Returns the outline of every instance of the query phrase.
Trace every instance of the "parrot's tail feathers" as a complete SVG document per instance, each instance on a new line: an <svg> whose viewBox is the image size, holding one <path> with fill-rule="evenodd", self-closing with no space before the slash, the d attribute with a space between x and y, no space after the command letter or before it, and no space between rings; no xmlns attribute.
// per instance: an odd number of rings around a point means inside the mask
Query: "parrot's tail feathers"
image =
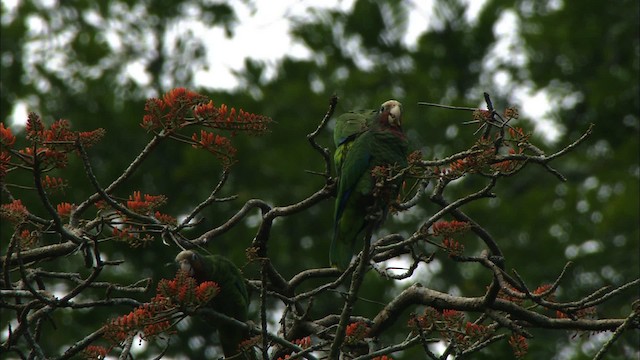
<svg viewBox="0 0 640 360"><path fill-rule="evenodd" d="M340 239L334 238L331 244L330 253L330 265L341 270L345 270L349 265L351 261L353 254L354 248L354 244L352 243L345 242L344 239Z"/></svg>

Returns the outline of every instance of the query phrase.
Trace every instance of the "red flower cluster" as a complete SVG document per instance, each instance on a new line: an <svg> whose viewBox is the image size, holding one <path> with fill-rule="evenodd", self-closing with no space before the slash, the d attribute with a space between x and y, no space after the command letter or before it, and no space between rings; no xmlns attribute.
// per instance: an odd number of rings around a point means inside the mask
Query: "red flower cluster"
<svg viewBox="0 0 640 360"><path fill-rule="evenodd" d="M33 247L37 244L39 237L39 235L36 231L32 232L26 229L25 229L20 232L20 233L19 237L21 249L28 249Z"/></svg>
<svg viewBox="0 0 640 360"><path fill-rule="evenodd" d="M228 138L202 130L201 130L199 139L196 133L192 134L193 148L203 148L210 152L220 159L225 167L232 165L234 156L235 156L237 150L233 146Z"/></svg>
<svg viewBox="0 0 640 360"><path fill-rule="evenodd" d="M494 332L494 329L488 326L480 324L476 324L469 321L465 321L465 313L451 309L445 309L441 312L432 307L426 307L422 315L412 317L407 324L413 329L414 334L417 330L428 333L434 331L440 333L443 338L452 342L457 350L463 350L471 346L476 343L484 341Z"/></svg>
<svg viewBox="0 0 640 360"><path fill-rule="evenodd" d="M212 100L207 103L196 106L194 113L197 119L212 128L234 131L242 131L257 134L267 132L269 123L273 121L267 116L250 113L240 109L237 111L233 106L230 110L225 103L216 108Z"/></svg>
<svg viewBox="0 0 640 360"><path fill-rule="evenodd" d="M509 338L508 342L511 347L516 358L523 358L526 354L528 350L528 344L526 340L523 336L514 334Z"/></svg>
<svg viewBox="0 0 640 360"><path fill-rule="evenodd" d="M176 218L173 217L167 214L160 213L159 211L156 211L154 215L154 217L164 224L168 224L175 225L177 222Z"/></svg>
<svg viewBox="0 0 640 360"><path fill-rule="evenodd" d="M34 141L38 143L42 143L54 146L59 150L64 150L69 151L73 149L73 143L78 139L85 146L90 146L95 144L103 137L106 132L103 128L85 132L75 132L70 130L71 126L68 120L62 119L55 121L47 130L38 115L34 113L30 113L28 117L27 126L27 139Z"/></svg>
<svg viewBox="0 0 640 360"><path fill-rule="evenodd" d="M15 137L12 133L11 129L5 127L4 123L0 123L0 146L10 148L15 142L16 138Z"/></svg>
<svg viewBox="0 0 640 360"><path fill-rule="evenodd" d="M7 150L6 152L4 147L3 147L0 153L0 179L3 179L8 173L11 167L11 156Z"/></svg>
<svg viewBox="0 0 640 360"><path fill-rule="evenodd" d="M373 358L372 360L393 360L393 358L386 355L381 355L383 356L378 356Z"/></svg>
<svg viewBox="0 0 640 360"><path fill-rule="evenodd" d="M492 116L492 115L491 111L478 109L473 112L473 119L481 122L481 124L488 120L490 120Z"/></svg>
<svg viewBox="0 0 640 360"><path fill-rule="evenodd" d="M551 289L552 288L552 284L543 284L536 288L532 293L535 295L540 295L545 293ZM544 296L545 299L552 299L555 297L554 296L553 292L550 293Z"/></svg>
<svg viewBox="0 0 640 360"><path fill-rule="evenodd" d="M154 98L148 99L145 105L145 113L141 126L148 130L164 129L168 131L173 131L188 125L188 120L192 119L192 109L198 105L206 101L206 97L195 92L182 88L175 88L165 94L162 99Z"/></svg>
<svg viewBox="0 0 640 360"><path fill-rule="evenodd" d="M12 222L17 223L21 222L29 213L25 206L22 203L19 199L7 204L2 204L0 207L0 216L3 217Z"/></svg>
<svg viewBox="0 0 640 360"><path fill-rule="evenodd" d="M519 112L517 108L513 107L509 107L505 109L503 114L504 118L509 119L517 119L519 116Z"/></svg>
<svg viewBox="0 0 640 360"><path fill-rule="evenodd" d="M294 340L293 343L299 346L303 349L306 349L310 347L311 345L311 337L309 336L303 338Z"/></svg>
<svg viewBox="0 0 640 360"><path fill-rule="evenodd" d="M156 291L156 295L151 300L127 314L112 320L105 326L105 338L114 344L120 344L129 337L139 334L145 341L170 330L173 322L181 307L199 306L208 302L219 293L219 286L214 282L204 282L198 285L195 280L180 270L172 280L163 279L159 281Z"/></svg>
<svg viewBox="0 0 640 360"><path fill-rule="evenodd" d="M75 210L76 206L75 204L71 204L64 202L63 202L57 205L57 212L60 217L66 218L70 216L71 212Z"/></svg>
<svg viewBox="0 0 640 360"><path fill-rule="evenodd" d="M107 355L109 352L109 350L101 346L91 345L89 345L82 351L81 356L83 359L90 360L100 360L105 359Z"/></svg>
<svg viewBox="0 0 640 360"><path fill-rule="evenodd" d="M29 165L33 165L34 149L34 145L37 145L37 154L41 160L44 167L51 166L61 168L65 167L68 163L67 154L74 150L78 140L83 146L90 146L98 142L105 135L105 130L100 128L93 131L83 132L70 131L70 124L68 120L61 119L56 121L47 129L38 115L32 112L28 116L26 128L27 140L31 141L32 145L19 151L23 155L22 160Z"/></svg>
<svg viewBox="0 0 640 360"><path fill-rule="evenodd" d="M158 284L157 293L165 298L169 299L174 303L189 307L194 306L196 307L207 303L220 292L218 284L211 281L203 282L198 285L195 279L188 276L188 274L182 271L178 271L175 278L171 280L162 279Z"/></svg>
<svg viewBox="0 0 640 360"><path fill-rule="evenodd" d="M445 247L446 248L448 252L450 257L459 256L463 253L464 249L464 245L461 244L457 241L451 238L445 238L442 243L443 247Z"/></svg>
<svg viewBox="0 0 640 360"><path fill-rule="evenodd" d="M517 169L522 163L522 161L516 160L505 160L492 164L491 167L493 169L499 171L503 173L508 173L512 172ZM512 155L516 154L516 150L512 148L509 149L509 154ZM521 147L518 151L519 154L523 153L523 149Z"/></svg>
<svg viewBox="0 0 640 360"><path fill-rule="evenodd" d="M347 326L346 331L345 343L352 344L362 340L368 335L369 329L367 325L361 321L357 321L359 322L352 323Z"/></svg>
<svg viewBox="0 0 640 360"><path fill-rule="evenodd" d="M457 234L463 233L469 230L472 226L467 222L463 222L455 220L450 221L438 221L432 225L433 235L438 236L450 237Z"/></svg>
<svg viewBox="0 0 640 360"><path fill-rule="evenodd" d="M148 340L168 330L172 326L170 321L174 308L163 297L155 296L150 303L146 303L127 314L112 320L105 328L105 338L110 341L116 344L120 344L125 341L128 337L140 334L142 339Z"/></svg>
<svg viewBox="0 0 640 360"><path fill-rule="evenodd" d="M68 184L61 178L49 177L51 176L46 175L42 180L42 184L44 188L49 190L56 191L64 191Z"/></svg>
<svg viewBox="0 0 640 360"><path fill-rule="evenodd" d="M224 104L216 107L213 102L204 96L183 88L177 88L168 92L160 99L156 98L148 99L145 106L145 113L141 126L150 131L163 130L167 133L172 133L191 125L198 125L206 128L230 131L232 137L238 131L254 134L258 134L266 132L272 120L267 116L250 113L241 109L229 108ZM212 153L222 161L224 168L232 165L236 150L227 137L201 129L200 133L194 133L189 139L182 135L175 134L174 138L189 143L194 147L204 149Z"/></svg>
<svg viewBox="0 0 640 360"><path fill-rule="evenodd" d="M510 136L512 140L513 139L520 142L524 141L528 141L528 140L531 135L530 133L528 134L527 135L521 127L516 127L514 128L510 128L509 127L508 132Z"/></svg>
<svg viewBox="0 0 640 360"><path fill-rule="evenodd" d="M142 214L147 214L151 213L158 207L165 203L167 199L164 195L152 195L146 194L142 195L140 191L134 191L133 195L129 195L129 199L127 202L127 208L135 212Z"/></svg>

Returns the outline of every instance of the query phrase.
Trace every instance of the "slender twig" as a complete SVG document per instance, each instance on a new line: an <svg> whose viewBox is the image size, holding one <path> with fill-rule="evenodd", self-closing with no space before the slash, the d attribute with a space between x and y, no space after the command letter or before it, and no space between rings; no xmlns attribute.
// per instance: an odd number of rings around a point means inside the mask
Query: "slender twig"
<svg viewBox="0 0 640 360"><path fill-rule="evenodd" d="M356 300L358 299L357 294L364 279L364 276L367 269L370 247L370 243L374 227L374 223L372 221L367 227L365 232L363 249L360 254L359 261L356 269L353 274L348 295L342 309L338 326L336 330L334 339L330 349L329 358L332 359L338 359L338 355L346 333L346 328Z"/></svg>
<svg viewBox="0 0 640 360"><path fill-rule="evenodd" d="M434 103L424 102L419 102L416 104L421 105L430 106L435 107L448 109L457 110L470 111L474 111L478 110L478 108L466 107L462 107L446 105Z"/></svg>
<svg viewBox="0 0 640 360"><path fill-rule="evenodd" d="M140 153L129 165L122 174L107 187L103 190L105 194L109 194L114 190L132 175L146 158L150 155L152 151L160 142L165 137L164 132L153 137L150 141ZM74 212L72 212L70 219L70 224L75 227L77 227L79 222L79 218L90 206L104 196L100 193L96 192L78 206Z"/></svg>
<svg viewBox="0 0 640 360"><path fill-rule="evenodd" d="M335 110L336 106L338 102L338 98L335 94L331 96L329 103L329 107L322 120L316 129L311 133L307 135L307 138L313 148L319 152L323 158L325 163L325 175L328 181L331 173L331 158L328 149L321 146L315 141L316 136L317 137L321 130L325 128L329 120L333 114Z"/></svg>
<svg viewBox="0 0 640 360"><path fill-rule="evenodd" d="M638 309L634 309L632 312L618 328L614 332L611 337L602 347L594 357L593 360L599 360L603 358L607 353L613 345L614 343L631 324L636 321L640 318L640 312L638 312Z"/></svg>

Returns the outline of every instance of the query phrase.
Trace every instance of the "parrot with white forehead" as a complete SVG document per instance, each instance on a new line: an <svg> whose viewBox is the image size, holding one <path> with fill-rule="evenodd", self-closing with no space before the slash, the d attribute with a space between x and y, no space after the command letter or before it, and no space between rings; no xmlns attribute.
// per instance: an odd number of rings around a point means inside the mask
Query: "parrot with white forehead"
<svg viewBox="0 0 640 360"><path fill-rule="evenodd" d="M375 184L371 171L378 166L402 168L407 166L408 141L402 129L402 118L403 112L401 103L395 100L388 100L376 111L350 112L337 117L334 133L334 141L337 147L334 157L337 172L339 177L334 217L334 234L330 250L330 264L340 269L348 267L359 240L363 240L366 228L372 220L367 218L372 209L382 212L382 216L373 226L379 226L386 216L390 204L396 199L403 180L400 176L392 182L390 189L377 198L373 195Z"/></svg>
<svg viewBox="0 0 640 360"><path fill-rule="evenodd" d="M186 250L179 253L175 259L180 269L196 280L198 284L208 281L215 281L221 290L207 305L211 309L245 323L248 318L248 308L250 300L242 274L236 265L228 259L220 255L210 255L204 256L192 250ZM212 323L217 327L222 348L226 358L234 357L240 359L246 358L254 359L250 356L240 356L239 344L250 337L248 332L228 325Z"/></svg>

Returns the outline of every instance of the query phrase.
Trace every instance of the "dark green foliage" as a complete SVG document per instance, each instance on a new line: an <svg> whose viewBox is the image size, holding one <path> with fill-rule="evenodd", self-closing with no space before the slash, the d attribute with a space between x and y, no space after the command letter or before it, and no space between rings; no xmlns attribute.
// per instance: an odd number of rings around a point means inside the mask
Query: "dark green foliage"
<svg viewBox="0 0 640 360"><path fill-rule="evenodd" d="M320 188L326 180L304 170L322 171L323 162L304 137L320 123L331 93L339 94L338 113L370 106L395 97L405 104L406 135L427 159L441 158L471 146L474 128L460 124L471 119L468 113L416 106L418 100L472 107L482 103L482 90L491 93L499 109L514 102L510 91L490 82L496 71L504 70L517 81L550 93L552 122L562 131L554 141L545 141L544 128L537 128L533 137L545 144L547 154L561 148L581 134L591 122L596 124L593 136L577 151L551 164L569 178L565 184L539 167L531 167L496 190L497 198L474 203L462 209L491 232L505 253L507 269L516 269L532 288L554 280L568 259L574 262L557 295L564 302L584 296L605 285L616 286L638 277L639 209L639 86L638 1L487 1L473 24L465 21L466 1L435 1L435 12L423 15L429 24L411 49L402 43L412 2L357 0L352 12L314 10L307 19L297 21L292 35L311 49L312 61L284 57L273 80L265 80L263 62L248 59L246 70L239 73L241 87L227 91L194 88L193 69L207 65L192 37L180 41L171 53L164 51L163 33L184 16L185 5L201 7L200 19L209 27L220 27L230 34L239 21L231 5L201 5L199 1L154 1L144 16L128 16L137 1L60 1L56 9L45 9L31 1L21 1L11 21L3 21L1 30L0 101L4 123L17 100L28 100L29 110L40 112L47 121L61 117L69 119L77 131L105 127L108 135L88 154L103 185L120 175L150 138L140 127L145 98L178 86L190 86L217 101L271 116L276 122L270 134L259 138L237 138L238 159L220 196L238 194L237 200L208 207L197 225L185 234L196 236L223 223L250 198L261 198L274 205L292 204ZM115 192L123 198L135 190L168 195L165 212L179 217L208 196L217 183L221 167L210 155L167 142L158 147L128 184ZM271 262L287 279L305 269L324 267L333 231L333 203L327 200L307 212L275 222L269 252ZM102 274L100 280L128 284L150 275L156 281L173 276L168 264L177 250L157 240L145 249L132 249L122 242L104 246L110 260L125 260L125 264ZM46 353L57 353L102 326L109 318L129 312L132 307L122 305L95 309L89 315L55 311L43 326L49 336L40 340ZM424 285L469 296L481 296L489 280L486 270L474 264L460 265L438 254L438 263L416 279ZM47 57L28 67L25 45L37 40L28 31L28 21L33 15L60 26L47 32L52 37L73 25L78 30L67 48L47 52L48 57L66 55L62 74L47 68ZM521 66L505 63L488 72L481 66L496 39L493 27L506 10L517 18L527 61ZM584 345L590 338L560 331L532 330L529 359L549 359L562 352L572 359L593 358L593 351ZM196 320L171 339L167 357L199 358L211 341L211 327ZM255 222L247 221L207 245L212 252L223 254L237 264L245 264L245 251L255 235ZM399 291L397 282L368 274L363 285L363 298L373 301L356 303L355 315L373 316ZM130 38L117 53L105 42L103 28L88 23L81 14L93 10L105 19L119 19ZM51 196L53 202L78 202L94 192L78 160L71 160L68 192ZM36 264L44 270L77 272L86 277L79 252L60 261ZM624 334L611 352L611 358L624 358L637 353L637 332ZM631 311L628 296L613 297L601 316L624 317ZM140 60L151 78L148 84L121 76L127 64ZM480 182L472 177L452 187L446 195L450 200L477 190ZM511 350L504 342L473 355L478 359L511 358ZM40 202L29 190L11 189L37 216L46 214ZM312 314L319 317L336 311L337 296L317 299ZM400 221L388 219L384 232L408 232L414 224L410 215ZM399 321L384 338L402 341L408 329ZM0 251L4 255L12 229L2 220ZM465 254L478 254L484 247L471 236L465 243ZM142 358L152 357L164 349L165 342L151 342ZM532 131L536 121L523 115L516 124ZM440 208L424 201L418 210L431 215ZM395 360L412 359L423 354L409 352L393 354ZM249 279L259 277L256 265L242 268ZM189 348L189 340L204 336L205 347ZM24 173L8 180L13 183L33 183ZM369 67L358 66L354 54L371 59ZM55 244L60 239L47 234L39 245ZM329 130L318 139L326 147L332 142ZM141 37L152 33L158 41L149 46ZM323 85L314 93L308 85L315 80ZM88 70L101 62L106 66L95 73ZM350 47L352 39L361 39L362 47ZM149 294L135 295L138 301L148 301ZM116 13L113 3L124 8ZM507 49L506 58L516 56Z"/></svg>

